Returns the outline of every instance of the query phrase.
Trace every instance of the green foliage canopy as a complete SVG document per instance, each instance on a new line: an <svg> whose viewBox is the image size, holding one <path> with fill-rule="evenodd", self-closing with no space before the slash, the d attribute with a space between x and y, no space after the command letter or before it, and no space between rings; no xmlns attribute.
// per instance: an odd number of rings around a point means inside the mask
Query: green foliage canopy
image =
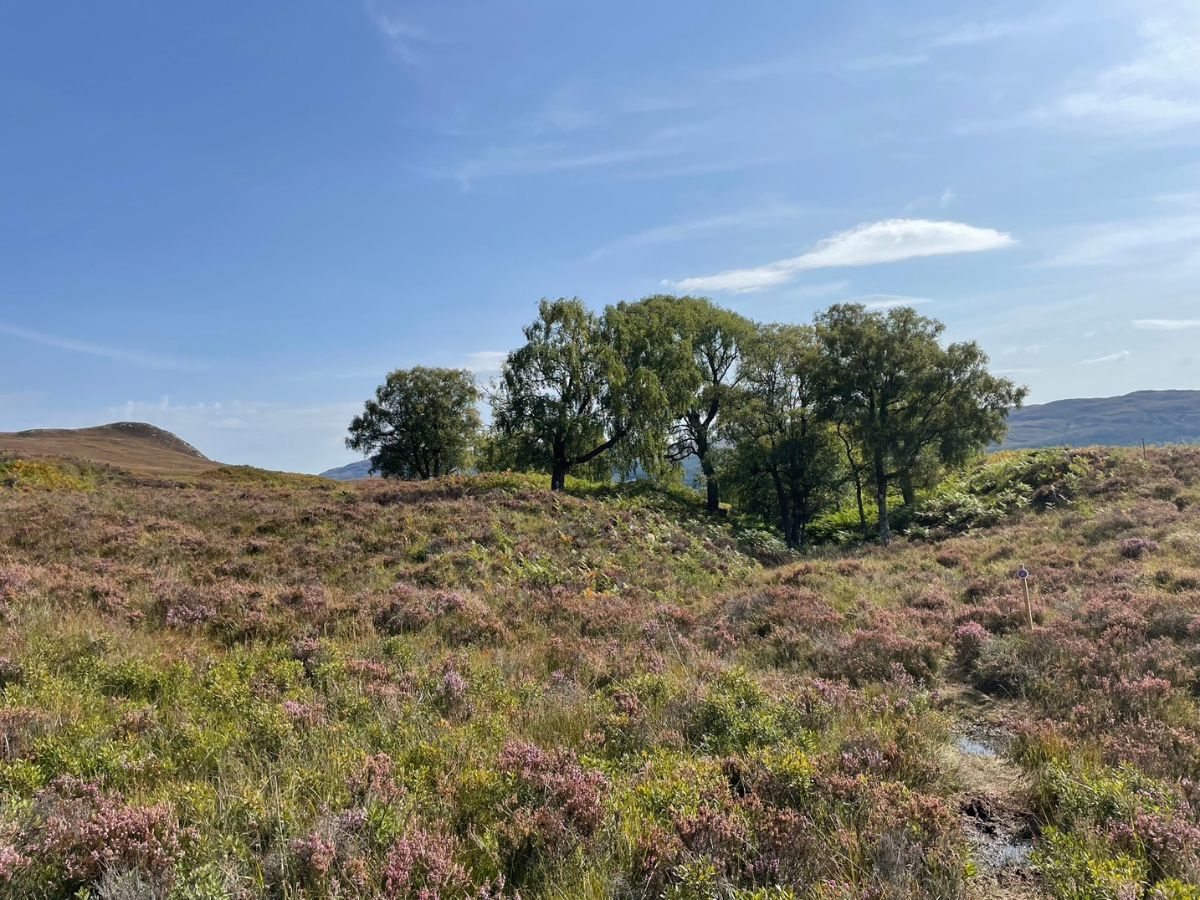
<svg viewBox="0 0 1200 900"><path fill-rule="evenodd" d="M886 501L889 485L899 480L911 504L914 478L931 455L944 464L955 464L1004 436L1006 412L1023 401L1027 390L987 372L988 357L973 341L941 347L939 338L945 326L904 306L884 313L870 311L860 304L836 304L816 316L816 334L822 350L825 416L843 428L860 450L875 491L879 537L885 545L891 540Z"/></svg>
<svg viewBox="0 0 1200 900"><path fill-rule="evenodd" d="M394 370L377 389L375 398L366 401L363 413L353 419L346 442L347 447L371 456L375 470L384 476L408 480L426 479L451 473L465 466L481 425L477 406L479 391L472 373L464 369L418 367Z"/></svg>
<svg viewBox="0 0 1200 900"><path fill-rule="evenodd" d="M810 521L835 505L840 512L851 483L864 539L870 538L863 493L874 493L879 541L890 542L889 493L903 495L906 521L916 508L917 495L1005 434L1007 411L1022 402L1027 390L987 371L988 358L974 341L941 345L942 324L905 307L878 313L858 304L837 304L816 315L814 325L773 324L762 327L701 297L654 295L591 312L578 298L542 299L536 320L523 330L526 343L509 354L489 394L494 420L486 440L476 442L475 465L486 470L513 469L549 472L553 490L563 490L568 473L608 482L615 470L662 479L690 457L698 458L707 488L707 511L719 512L722 480L736 507L777 523L788 545L804 545ZM414 368L393 373L351 428L350 447L370 451L380 472L423 479L461 467L480 425L473 406L479 396L468 372Z"/></svg>
<svg viewBox="0 0 1200 900"><path fill-rule="evenodd" d="M703 297L654 295L632 304L620 304L618 308L653 324L646 332L659 347L660 360L669 355L660 349L672 343L669 365L659 364L657 371L670 371L672 421L669 427L666 460L677 463L692 455L698 458L706 484L708 512L718 512L720 499L716 460L718 455L716 444L721 414L738 379L738 363L744 343L754 335L754 324L738 314L720 307Z"/></svg>
<svg viewBox="0 0 1200 900"><path fill-rule="evenodd" d="M664 385L661 349L649 338L648 323L610 308L603 317L596 316L577 298L540 301L538 319L523 330L527 343L509 354L491 399L496 435L519 466L550 472L552 490L563 490L568 472L595 463L608 451L615 451L622 466L628 471L636 460L660 460L664 447L665 422L671 407L670 391Z"/></svg>
<svg viewBox="0 0 1200 900"><path fill-rule="evenodd" d="M812 326L776 324L762 327L754 338L745 342L738 389L730 395L730 410L723 432L734 447L724 467L725 477L741 504L778 523L789 546L798 547L806 543L806 525L832 495L839 477L840 455L831 424L821 417L821 358Z"/></svg>

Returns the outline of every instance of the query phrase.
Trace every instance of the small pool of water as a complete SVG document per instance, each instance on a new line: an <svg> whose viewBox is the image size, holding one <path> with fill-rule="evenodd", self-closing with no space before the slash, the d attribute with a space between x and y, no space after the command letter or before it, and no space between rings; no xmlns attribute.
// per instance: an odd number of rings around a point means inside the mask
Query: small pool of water
<svg viewBox="0 0 1200 900"><path fill-rule="evenodd" d="M1032 848L1030 843L1020 842L1022 843L1003 843L994 847L993 865L998 868L1011 864L1020 865L1027 862Z"/></svg>
<svg viewBox="0 0 1200 900"><path fill-rule="evenodd" d="M996 752L990 747L985 744L962 735L955 736L955 746L962 752L969 755L988 757L996 757Z"/></svg>
<svg viewBox="0 0 1200 900"><path fill-rule="evenodd" d="M1009 868L1023 868L1028 866L1033 844L1027 841L1002 838L977 836L972 842L975 846L974 856L978 863L991 870Z"/></svg>

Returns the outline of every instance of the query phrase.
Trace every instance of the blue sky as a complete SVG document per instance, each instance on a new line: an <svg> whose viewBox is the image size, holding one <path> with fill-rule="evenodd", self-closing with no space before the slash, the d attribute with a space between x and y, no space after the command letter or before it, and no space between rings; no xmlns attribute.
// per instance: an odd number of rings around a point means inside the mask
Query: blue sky
<svg viewBox="0 0 1200 900"><path fill-rule="evenodd" d="M102 4L5 3L0 23L0 431L143 419L173 430L218 460L315 472L353 459L341 444L347 422L388 369L416 364L467 366L488 377L544 296L579 295L594 307L663 290L693 290L761 320L805 320L829 302L910 303L947 323L950 339L978 339L998 369L1031 386L1031 402L1200 385L1200 6L1192 0L1101 0L1061 3L842 2L610 3L333 0L175 4L110 0Z"/></svg>

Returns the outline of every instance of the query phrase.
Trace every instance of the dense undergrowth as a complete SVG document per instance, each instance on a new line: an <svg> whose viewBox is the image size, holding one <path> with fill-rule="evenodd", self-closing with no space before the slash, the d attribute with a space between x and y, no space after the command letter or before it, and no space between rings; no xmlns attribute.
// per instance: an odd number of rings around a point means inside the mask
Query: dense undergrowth
<svg viewBox="0 0 1200 900"><path fill-rule="evenodd" d="M974 891L979 869L959 816L963 787L946 761L954 724L943 695L968 684L1008 710L1011 759L1026 771L1040 889L1062 898L1200 897L1200 735L1200 450L1168 449L1149 453L1039 451L989 457L914 511L906 543L789 556L764 535L706 518L684 492L575 484L572 495L552 494L537 477L496 475L412 483L345 483L229 468L183 482L42 462L0 468L0 896L43 898L646 898L748 900L955 897ZM1013 570L1022 563L1033 573L1037 626L1030 632Z"/></svg>

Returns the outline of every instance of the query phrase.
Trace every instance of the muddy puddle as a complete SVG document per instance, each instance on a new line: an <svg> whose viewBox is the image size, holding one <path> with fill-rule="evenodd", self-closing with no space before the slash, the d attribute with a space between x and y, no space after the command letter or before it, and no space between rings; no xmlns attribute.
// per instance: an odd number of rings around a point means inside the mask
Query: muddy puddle
<svg viewBox="0 0 1200 900"><path fill-rule="evenodd" d="M957 731L953 736L953 746L958 755L959 769L968 789L960 802L960 811L976 865L982 870L993 872L1005 871L1016 875L1028 872L1032 845L1032 835L1022 797L1022 775L1016 767L1002 758L996 737L981 729Z"/></svg>

